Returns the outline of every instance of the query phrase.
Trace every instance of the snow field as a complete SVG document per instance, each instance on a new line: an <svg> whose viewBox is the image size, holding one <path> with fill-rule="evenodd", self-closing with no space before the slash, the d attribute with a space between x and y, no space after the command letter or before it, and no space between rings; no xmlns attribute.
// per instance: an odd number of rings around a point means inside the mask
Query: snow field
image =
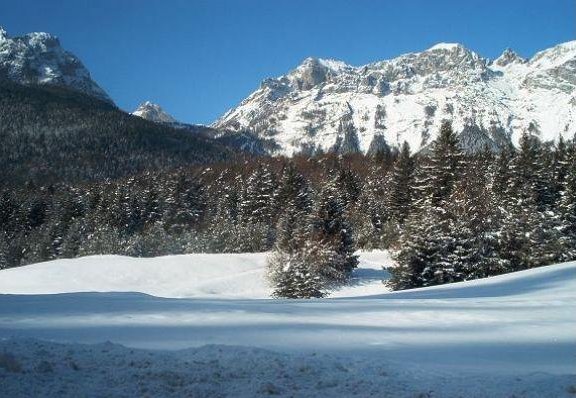
<svg viewBox="0 0 576 398"><path fill-rule="evenodd" d="M269 289L264 280L266 254L204 254L138 259L115 256L100 256L56 261L0 271L0 317L0 396L15 397L46 396L155 396L248 397L272 395L306 397L326 396L345 397L574 397L576 385L576 262L560 264L480 280L399 292L388 292L381 282L388 275L380 267L392 264L387 252L360 253L361 267L354 273L351 285L333 293L332 298L317 300L267 300ZM19 364L20 371L9 371L10 357Z"/></svg>

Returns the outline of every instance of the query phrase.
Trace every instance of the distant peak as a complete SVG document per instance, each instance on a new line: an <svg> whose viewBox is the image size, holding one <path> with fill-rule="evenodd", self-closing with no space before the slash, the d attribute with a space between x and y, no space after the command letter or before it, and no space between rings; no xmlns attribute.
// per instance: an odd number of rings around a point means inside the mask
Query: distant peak
<svg viewBox="0 0 576 398"><path fill-rule="evenodd" d="M178 121L163 110L161 106L149 101L144 101L132 114L134 115L150 121L164 123L175 123Z"/></svg>
<svg viewBox="0 0 576 398"><path fill-rule="evenodd" d="M509 48L506 48L502 54L494 61L494 64L498 65L503 67L513 63L523 63L527 62L527 60L518 55L516 52Z"/></svg>
<svg viewBox="0 0 576 398"><path fill-rule="evenodd" d="M300 67L321 66L333 71L340 71L346 68L350 68L351 66L342 61L337 60L333 59L327 59L311 57L307 57L300 65Z"/></svg>
<svg viewBox="0 0 576 398"><path fill-rule="evenodd" d="M451 51L455 49L464 48L464 46L458 43L448 43L442 42L430 47L427 51L443 50L450 51Z"/></svg>
<svg viewBox="0 0 576 398"><path fill-rule="evenodd" d="M14 37L10 37L4 28L0 27L0 44L3 48L0 52L0 76L24 85L50 85L63 86L81 92L112 104L114 103L102 88L91 78L88 70L76 56L62 48L57 36L44 32L34 32Z"/></svg>

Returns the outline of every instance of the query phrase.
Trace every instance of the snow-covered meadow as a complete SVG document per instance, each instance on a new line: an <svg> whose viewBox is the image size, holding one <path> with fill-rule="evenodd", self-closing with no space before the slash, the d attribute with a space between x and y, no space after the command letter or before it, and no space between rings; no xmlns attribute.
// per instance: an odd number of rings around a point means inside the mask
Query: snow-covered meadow
<svg viewBox="0 0 576 398"><path fill-rule="evenodd" d="M0 271L0 353L0 389L7 396L247 396L269 395L292 396L389 396L568 397L576 394L576 263L565 263L481 280L394 293L387 290L381 281L388 276L380 267L392 265L386 252L361 253L361 262L351 285L322 300L268 300L270 291L265 282L265 254L202 254L141 259L102 256L56 261ZM17 361L23 372L9 372L2 363Z"/></svg>

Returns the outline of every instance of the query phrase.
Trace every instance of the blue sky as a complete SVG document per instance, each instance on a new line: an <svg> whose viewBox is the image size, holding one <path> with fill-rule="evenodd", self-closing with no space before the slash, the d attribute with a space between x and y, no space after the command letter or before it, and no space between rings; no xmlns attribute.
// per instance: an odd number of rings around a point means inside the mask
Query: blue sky
<svg viewBox="0 0 576 398"><path fill-rule="evenodd" d="M209 123L250 94L264 78L284 74L309 56L339 59L355 65L393 57L403 53L423 50L438 42L459 42L486 57L496 57L508 46L527 58L537 51L576 38L576 2L572 0L380 0L235 0L165 0L28 0L19 2L0 0L0 24L13 36L33 31L46 31L58 35L64 47L80 57L97 81L123 109L132 110L142 101L149 100L160 104L179 120L194 123Z"/></svg>

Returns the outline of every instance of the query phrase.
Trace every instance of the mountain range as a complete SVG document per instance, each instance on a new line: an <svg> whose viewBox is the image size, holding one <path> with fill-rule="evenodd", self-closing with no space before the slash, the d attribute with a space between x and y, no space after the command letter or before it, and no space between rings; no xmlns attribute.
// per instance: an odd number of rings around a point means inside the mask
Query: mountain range
<svg viewBox="0 0 576 398"><path fill-rule="evenodd" d="M535 134L545 141L554 140L561 136L571 139L576 131L576 41L571 41L539 52L529 59L524 59L509 48L495 60L485 58L459 44L440 43L422 52L411 53L357 67L335 60L308 58L300 65L283 76L264 80L258 89L214 123L214 128L236 131L251 131L259 137L273 140L277 145L275 153L289 155L302 152L313 153L317 151L358 152L372 152L389 148L398 148L405 140L416 151L426 147L435 139L442 120L448 119L459 134L464 148L471 150L487 147L495 149L517 142L523 132Z"/></svg>
<svg viewBox="0 0 576 398"><path fill-rule="evenodd" d="M576 131L576 41L571 41L539 52L528 60L508 48L495 60L485 58L460 44L440 43L424 51L405 54L393 59L380 61L357 67L335 60L309 58L283 76L265 79L257 90L208 127L179 122L156 104L145 102L131 114L151 121L189 132L198 133L253 153L278 155L309 154L331 151L342 153L362 152L370 153L397 148L406 140L414 151L425 149L435 138L443 120L450 120L465 149L473 151L482 148L498 149L518 142L519 137L525 132L539 136L544 141L573 137ZM57 37L47 33L32 33L12 38L0 27L0 78L28 86L54 86L73 90L113 105L112 99L91 77L89 72L78 58L62 48Z"/></svg>

